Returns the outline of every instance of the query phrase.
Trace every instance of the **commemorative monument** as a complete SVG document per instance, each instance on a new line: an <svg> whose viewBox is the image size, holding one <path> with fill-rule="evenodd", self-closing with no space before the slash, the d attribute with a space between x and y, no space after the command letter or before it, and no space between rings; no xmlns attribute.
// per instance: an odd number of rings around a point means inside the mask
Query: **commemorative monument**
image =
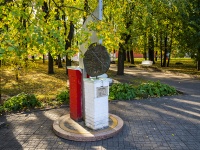
<svg viewBox="0 0 200 150"><path fill-rule="evenodd" d="M65 115L54 121L53 125L53 129L56 135L69 140L80 141L94 141L103 139L111 137L118 133L122 129L123 125L123 120L119 117L113 114L109 114L108 95L109 97L109 78L102 78L101 75L107 72L110 66L110 57L108 53L106 48L102 45L102 41L97 38L96 32L90 31L92 35L90 41L91 44L87 47L88 43L85 43L80 46L80 48L85 57L79 59L79 66L73 67L68 67L69 80L70 86L70 114ZM87 18L83 26L87 31L86 25L91 21L98 21L94 18L102 19L103 4L103 0L99 0L99 4L93 14ZM90 17L94 15L96 17Z"/></svg>

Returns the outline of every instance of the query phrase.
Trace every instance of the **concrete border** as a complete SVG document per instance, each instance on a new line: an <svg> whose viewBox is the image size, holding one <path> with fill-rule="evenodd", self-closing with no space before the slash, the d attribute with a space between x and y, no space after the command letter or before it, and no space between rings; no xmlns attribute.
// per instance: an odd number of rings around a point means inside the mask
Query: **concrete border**
<svg viewBox="0 0 200 150"><path fill-rule="evenodd" d="M108 128L95 131L93 130L87 130L87 128L82 127L82 126L73 120L71 119L69 114L68 114L61 117L53 123L53 130L56 135L62 138L75 141L95 141L105 139L112 137L121 131L122 128L124 123L122 119L119 117L113 114L109 114L109 117L112 121ZM70 129L69 126L72 126L73 128L74 129Z"/></svg>

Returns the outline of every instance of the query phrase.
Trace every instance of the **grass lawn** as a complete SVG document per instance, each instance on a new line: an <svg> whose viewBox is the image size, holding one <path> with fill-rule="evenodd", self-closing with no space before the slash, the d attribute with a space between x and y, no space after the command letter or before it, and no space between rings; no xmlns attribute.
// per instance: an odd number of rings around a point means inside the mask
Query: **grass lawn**
<svg viewBox="0 0 200 150"><path fill-rule="evenodd" d="M7 66L3 66L1 69L1 80L2 78L1 85L2 95L13 96L18 94L22 92L31 94L35 94L40 101L46 102L55 99L57 94L62 91L66 90L68 77L65 73L65 68L57 68L57 66L54 66L54 68L55 74L51 75L47 74L48 64L46 61L44 65L41 61L36 61L35 63L31 65L32 67L25 70L26 69L21 69L19 72L19 80L17 81L15 77L15 73L12 68L7 68Z"/></svg>

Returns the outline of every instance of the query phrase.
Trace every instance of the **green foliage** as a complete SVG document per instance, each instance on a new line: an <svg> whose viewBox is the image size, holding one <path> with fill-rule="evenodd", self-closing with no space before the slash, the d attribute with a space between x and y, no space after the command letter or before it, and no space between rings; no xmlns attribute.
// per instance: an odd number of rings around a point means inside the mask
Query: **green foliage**
<svg viewBox="0 0 200 150"><path fill-rule="evenodd" d="M56 97L56 98L59 102L69 104L69 90L64 90L66 91L61 91Z"/></svg>
<svg viewBox="0 0 200 150"><path fill-rule="evenodd" d="M2 106L0 106L0 113L4 111L4 107Z"/></svg>
<svg viewBox="0 0 200 150"><path fill-rule="evenodd" d="M139 86L135 87L132 84L122 83L113 84L110 88L109 99L112 100L128 100L136 98L140 98L157 97L170 95L174 95L178 93L177 92L175 88L166 84L160 83L159 81L155 82L151 81L148 81L148 82L140 84Z"/></svg>
<svg viewBox="0 0 200 150"><path fill-rule="evenodd" d="M132 99L136 97L135 93L135 89L134 88L131 84L123 83L116 83L118 84L114 84L110 87L109 98L112 100L128 100Z"/></svg>
<svg viewBox="0 0 200 150"><path fill-rule="evenodd" d="M10 112L11 111L17 111L24 110L37 107L41 106L41 102L36 99L35 95L31 94L30 94L21 93L17 95L10 98L4 102L0 109L0 113L2 111Z"/></svg>
<svg viewBox="0 0 200 150"><path fill-rule="evenodd" d="M177 94L177 92L175 88L170 86L166 84L160 83L160 81L155 82L151 81L146 82L148 83L143 83L137 87L136 91L137 95L137 97L142 97L140 98L147 97L158 97L162 96L173 95Z"/></svg>
<svg viewBox="0 0 200 150"><path fill-rule="evenodd" d="M108 0L103 2L103 17L102 21L96 21L88 25L86 30L82 28L83 24L82 20L91 14L95 9L97 7L98 1L90 0L85 1L79 0L74 1L70 0L57 0L49 1L45 0L17 1L8 0L0 3L0 27L1 31L0 44L0 59L4 59L9 66L15 65L20 63L27 67L27 63L21 63L30 55L47 54L45 53L50 52L52 56L62 55L66 55L70 56L75 54L79 49L76 40L80 44L85 42L90 43L91 30L96 31L98 37L104 41L103 43L108 51L119 50L119 44L122 43L125 50L129 50L133 47L142 53L146 52L149 46L150 45L154 45L150 43L149 36L153 37L155 44L154 48L160 49L161 48L168 49L171 54L176 53L185 53L184 49L186 49L188 54L193 54L195 58L199 60L199 49L200 45L198 41L200 40L199 27L199 0L187 1L181 1L156 0L152 1L128 0ZM69 35L70 25L72 22L76 30L70 48L66 52L65 47L66 41L70 42L68 35ZM168 40L166 44L163 43L165 35ZM48 4L46 8L44 8L44 1ZM93 16L93 20L99 20ZM166 48L163 47L164 44Z"/></svg>

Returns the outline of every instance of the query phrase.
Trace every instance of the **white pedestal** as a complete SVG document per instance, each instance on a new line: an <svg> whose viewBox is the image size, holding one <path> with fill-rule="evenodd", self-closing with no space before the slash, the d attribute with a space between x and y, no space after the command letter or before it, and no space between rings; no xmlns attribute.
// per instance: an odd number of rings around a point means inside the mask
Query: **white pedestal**
<svg viewBox="0 0 200 150"><path fill-rule="evenodd" d="M108 102L109 88L109 80L107 79L93 79L85 78L84 81L84 86L85 104L85 125L90 128L94 130L101 129L108 126L109 124Z"/></svg>

